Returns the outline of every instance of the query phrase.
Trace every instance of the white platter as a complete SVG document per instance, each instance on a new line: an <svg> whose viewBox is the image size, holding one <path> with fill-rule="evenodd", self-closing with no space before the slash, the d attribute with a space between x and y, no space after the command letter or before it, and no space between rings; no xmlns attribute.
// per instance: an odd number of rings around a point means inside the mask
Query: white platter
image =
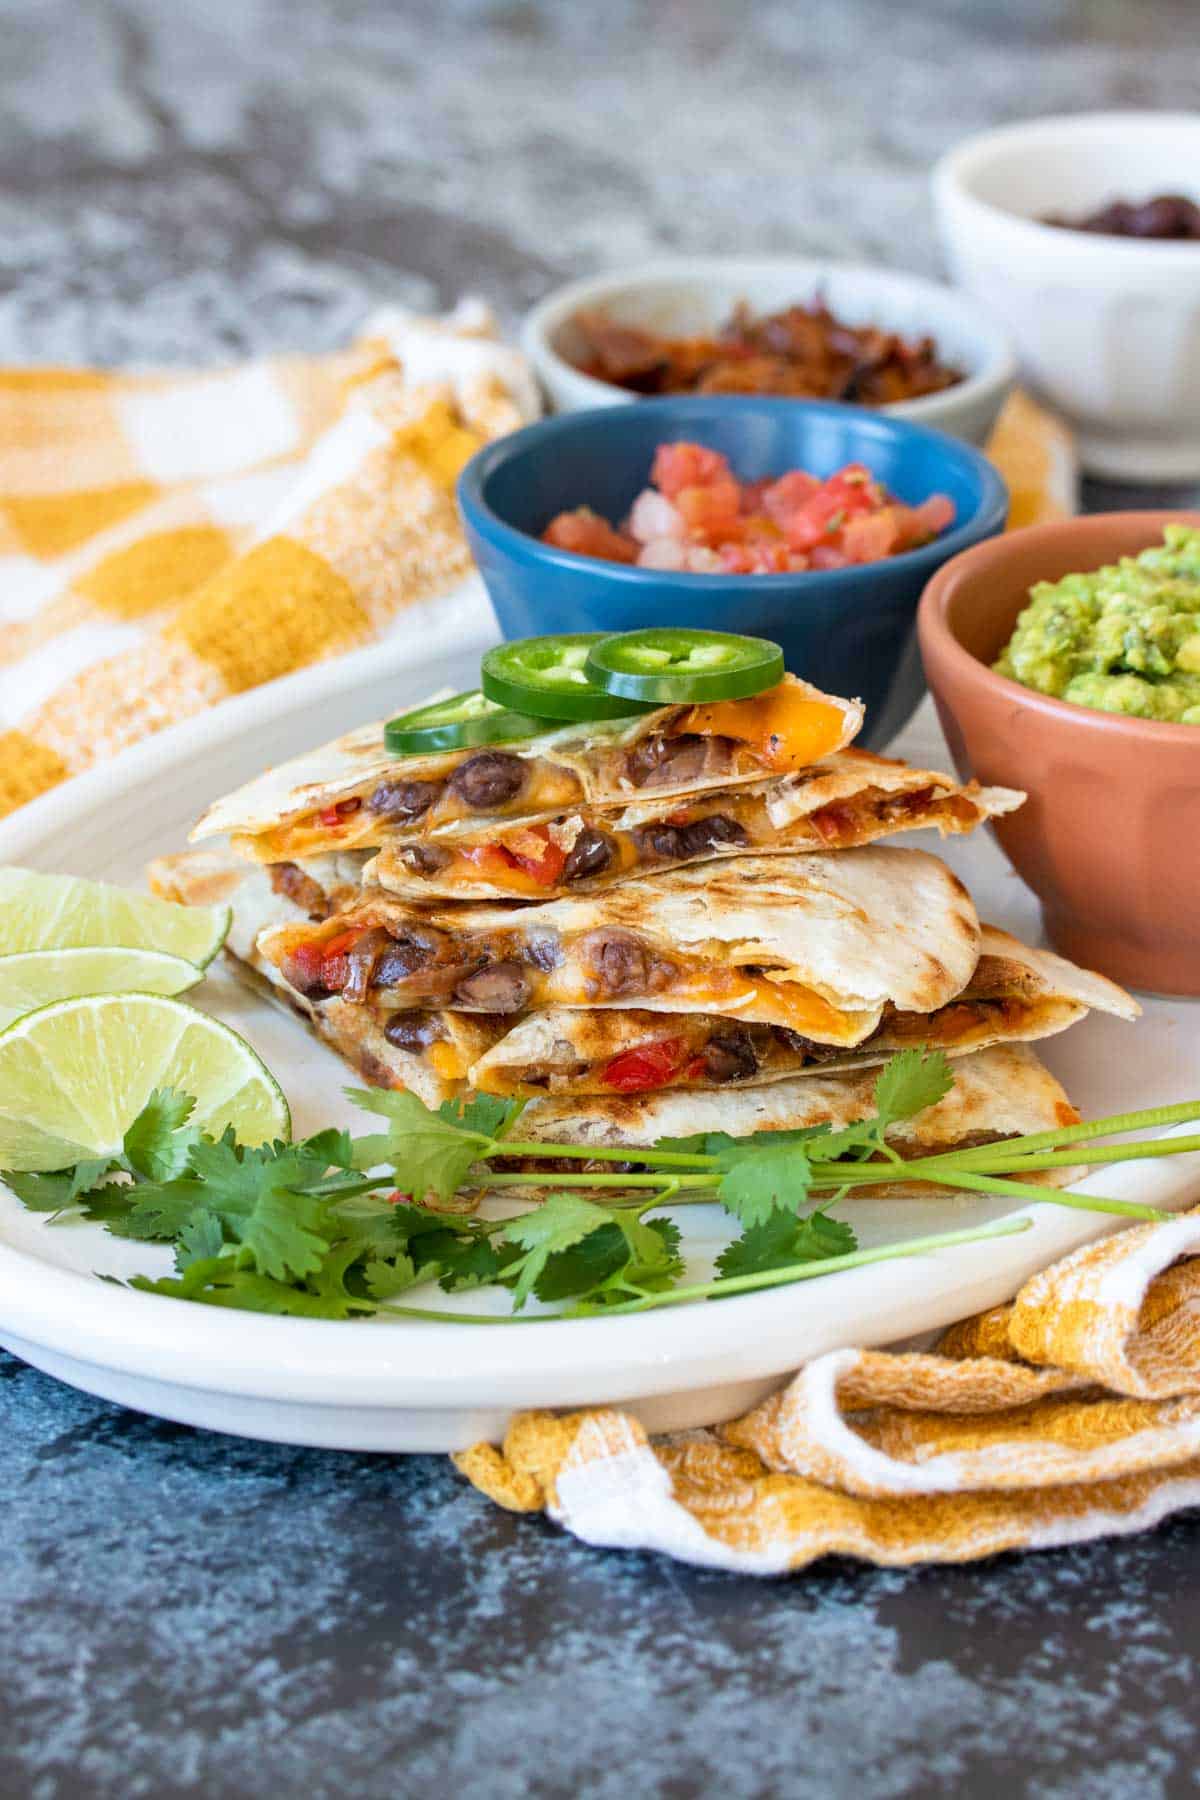
<svg viewBox="0 0 1200 1800"><path fill-rule="evenodd" d="M0 1189L0 1344L37 1366L88 1391L151 1413L215 1430L292 1443L386 1451L447 1450L499 1435L516 1409L625 1402L654 1430L721 1421L754 1402L804 1359L842 1344L884 1344L915 1336L1009 1297L1026 1277L1058 1255L1112 1228L1112 1219L1040 1204L1026 1209L1035 1226L1024 1234L873 1267L760 1295L637 1316L499 1329L397 1321L350 1324L282 1319L193 1307L97 1281L96 1274L166 1269L163 1252L119 1243L94 1226L46 1224ZM371 650L232 701L42 798L0 827L0 860L137 884L150 857L183 846L189 825L206 803L267 765L371 717L399 709L440 685L473 685L475 647L404 671L382 671ZM1096 1018L1044 1046L1046 1061L1090 1115L1189 1097L1200 1089L1200 1005L1153 1000L1137 1026ZM217 972L198 993L258 1047L290 1095L298 1133L335 1121L362 1124L340 1094L348 1072L297 1025ZM1026 937L1038 937L1035 903L987 837L952 842L944 852L974 892L982 914ZM846 1203L864 1243L963 1227L1002 1215L1007 1203L951 1199ZM1200 1155L1108 1169L1096 1191L1177 1207L1200 1195ZM700 1272L728 1234L717 1208L694 1208L685 1215L688 1261ZM944 766L944 747L927 706L894 748L930 766Z"/></svg>

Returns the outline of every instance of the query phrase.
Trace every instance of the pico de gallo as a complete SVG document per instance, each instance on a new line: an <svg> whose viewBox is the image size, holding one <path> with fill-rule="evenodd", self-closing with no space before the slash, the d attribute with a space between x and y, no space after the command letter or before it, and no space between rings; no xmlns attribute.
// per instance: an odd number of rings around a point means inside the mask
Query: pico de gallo
<svg viewBox="0 0 1200 1800"><path fill-rule="evenodd" d="M648 486L639 493L626 519L617 527L585 505L556 515L542 532L542 542L573 553L652 569L690 573L771 574L833 569L879 561L930 541L954 522L954 505L946 495L935 494L914 507L895 499L862 463L849 463L825 480L798 468L771 479L741 482L723 454L699 444L683 441L661 445L655 453Z"/></svg>

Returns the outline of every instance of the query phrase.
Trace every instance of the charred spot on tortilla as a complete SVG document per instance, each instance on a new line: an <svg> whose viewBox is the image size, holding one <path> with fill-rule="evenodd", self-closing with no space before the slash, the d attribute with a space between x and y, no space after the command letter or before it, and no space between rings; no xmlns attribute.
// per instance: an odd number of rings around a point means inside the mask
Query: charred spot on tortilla
<svg viewBox="0 0 1200 1800"><path fill-rule="evenodd" d="M395 1072L371 1051L365 1048L360 1048L357 1054L357 1065L362 1076L369 1086L383 1088L394 1088L401 1085Z"/></svg>

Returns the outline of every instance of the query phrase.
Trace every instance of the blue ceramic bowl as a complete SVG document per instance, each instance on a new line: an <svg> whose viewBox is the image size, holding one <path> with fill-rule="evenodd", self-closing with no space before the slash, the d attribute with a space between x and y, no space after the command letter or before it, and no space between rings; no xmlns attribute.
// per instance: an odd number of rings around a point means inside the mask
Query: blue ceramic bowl
<svg viewBox="0 0 1200 1800"><path fill-rule="evenodd" d="M457 491L466 531L506 638L582 630L618 631L652 625L685 625L761 635L782 644L789 669L831 693L861 697L868 709L862 743L880 748L903 726L925 691L915 639L915 614L920 594L933 573L949 558L1003 529L1007 506L1005 485L983 455L943 433L846 405L748 396L685 396L571 413L528 426L484 448L463 470ZM538 535L556 513L585 504L616 523L646 483L656 447L673 440L693 440L723 453L741 480L770 477L798 467L824 478L849 461L862 461L900 499L913 505L940 491L953 500L957 523L933 543L880 562L837 570L749 576L665 572L600 561L544 545Z"/></svg>

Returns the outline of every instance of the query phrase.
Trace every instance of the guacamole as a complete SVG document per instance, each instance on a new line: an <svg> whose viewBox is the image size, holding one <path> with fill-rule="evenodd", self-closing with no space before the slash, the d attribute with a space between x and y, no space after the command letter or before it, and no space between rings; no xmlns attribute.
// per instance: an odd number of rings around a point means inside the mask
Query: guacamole
<svg viewBox="0 0 1200 1800"><path fill-rule="evenodd" d="M997 672L1038 691L1091 708L1154 720L1200 725L1200 530L1180 524L1166 526L1163 544L1094 571L1069 574L1059 581L1035 584L1008 644L994 666Z"/></svg>

